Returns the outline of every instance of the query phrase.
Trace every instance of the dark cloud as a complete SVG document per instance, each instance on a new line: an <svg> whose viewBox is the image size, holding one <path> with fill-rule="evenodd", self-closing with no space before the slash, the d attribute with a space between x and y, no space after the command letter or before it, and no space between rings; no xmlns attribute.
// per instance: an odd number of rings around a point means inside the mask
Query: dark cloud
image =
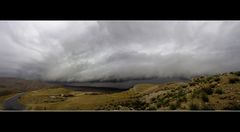
<svg viewBox="0 0 240 132"><path fill-rule="evenodd" d="M152 77L190 76L200 74L208 74L231 71L240 70L240 22L236 21L135 21L78 21L31 21L15 21L2 21L0 24L0 72L1 76L13 76L26 78L50 80L75 81L101 80Z"/></svg>

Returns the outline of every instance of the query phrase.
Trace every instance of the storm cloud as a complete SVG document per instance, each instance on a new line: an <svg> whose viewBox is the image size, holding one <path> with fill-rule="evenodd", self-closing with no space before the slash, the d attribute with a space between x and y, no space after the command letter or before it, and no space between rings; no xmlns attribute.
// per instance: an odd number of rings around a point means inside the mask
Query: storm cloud
<svg viewBox="0 0 240 132"><path fill-rule="evenodd" d="M0 21L0 75L4 76L19 77L31 79L38 79L56 81L83 81L100 80L123 79L155 77L166 77L183 76L187 77L195 75L219 73L240 70L240 21Z"/></svg>

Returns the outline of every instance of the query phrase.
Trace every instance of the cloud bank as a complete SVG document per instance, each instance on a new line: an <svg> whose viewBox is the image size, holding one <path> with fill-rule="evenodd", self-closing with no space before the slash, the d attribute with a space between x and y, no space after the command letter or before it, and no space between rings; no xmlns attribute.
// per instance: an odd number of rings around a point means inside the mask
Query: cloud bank
<svg viewBox="0 0 240 132"><path fill-rule="evenodd" d="M38 79L54 81L83 81L100 80L123 79L150 77L166 77L183 76L187 77L193 75L219 73L224 72L240 70L240 21L0 21L0 75L4 76L19 77L31 79Z"/></svg>

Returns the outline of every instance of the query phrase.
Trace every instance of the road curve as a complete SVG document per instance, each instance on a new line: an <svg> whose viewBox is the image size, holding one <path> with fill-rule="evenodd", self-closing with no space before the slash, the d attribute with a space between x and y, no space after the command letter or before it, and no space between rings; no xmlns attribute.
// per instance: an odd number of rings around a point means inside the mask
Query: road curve
<svg viewBox="0 0 240 132"><path fill-rule="evenodd" d="M5 110L24 110L25 109L23 105L18 102L18 100L22 95L23 97L24 93L19 93L14 96L8 99L4 102L4 106Z"/></svg>

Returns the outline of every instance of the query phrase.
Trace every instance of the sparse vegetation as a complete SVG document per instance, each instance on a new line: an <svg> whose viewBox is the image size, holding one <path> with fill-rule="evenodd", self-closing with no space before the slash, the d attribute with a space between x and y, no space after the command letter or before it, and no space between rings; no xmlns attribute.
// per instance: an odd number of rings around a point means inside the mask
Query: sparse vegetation
<svg viewBox="0 0 240 132"><path fill-rule="evenodd" d="M236 83L240 81L240 79L236 77L233 77L229 78L229 83L232 84Z"/></svg>
<svg viewBox="0 0 240 132"><path fill-rule="evenodd" d="M176 110L177 109L177 105L175 104L171 104L169 108L171 109L169 110Z"/></svg>
<svg viewBox="0 0 240 132"><path fill-rule="evenodd" d="M212 85L204 87L201 89L201 90L207 94L210 95L213 93L213 88L210 86Z"/></svg>
<svg viewBox="0 0 240 132"><path fill-rule="evenodd" d="M157 110L157 106L155 104L151 104L146 110Z"/></svg>
<svg viewBox="0 0 240 132"><path fill-rule="evenodd" d="M203 105L201 109L204 110L214 110L214 108L212 108L212 106L206 103L204 104Z"/></svg>
<svg viewBox="0 0 240 132"><path fill-rule="evenodd" d="M223 94L223 90L221 88L217 88L215 91L216 94Z"/></svg>
<svg viewBox="0 0 240 132"><path fill-rule="evenodd" d="M238 72L230 72L230 74L233 74L237 76L240 76L240 71L236 71Z"/></svg>
<svg viewBox="0 0 240 132"><path fill-rule="evenodd" d="M208 102L209 100L208 95L204 92L201 93L201 98L203 102Z"/></svg>
<svg viewBox="0 0 240 132"><path fill-rule="evenodd" d="M215 80L213 81L219 82L221 80L219 79L221 78L217 77L213 79Z"/></svg>
<svg viewBox="0 0 240 132"><path fill-rule="evenodd" d="M210 76L206 76L196 77L191 81L187 82L177 82L158 84L140 84L136 85L132 88L126 91L113 93L99 92L86 92L76 91L65 88L59 87L55 87L29 91L19 100L25 105L27 109L48 110L109 110L180 110L184 109L193 110L236 110L240 109L240 94L240 81L238 72L234 72L232 73L222 74ZM5 95L9 94L6 90L0 94Z"/></svg>
<svg viewBox="0 0 240 132"><path fill-rule="evenodd" d="M192 103L189 105L189 109L192 110L199 110L199 106L196 104Z"/></svg>

